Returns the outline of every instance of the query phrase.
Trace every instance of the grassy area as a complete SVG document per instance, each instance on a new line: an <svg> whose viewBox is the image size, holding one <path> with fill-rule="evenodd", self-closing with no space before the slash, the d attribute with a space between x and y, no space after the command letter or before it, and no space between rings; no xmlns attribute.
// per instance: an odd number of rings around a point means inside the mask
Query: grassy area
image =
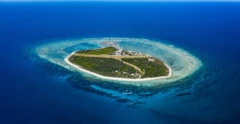
<svg viewBox="0 0 240 124"><path fill-rule="evenodd" d="M102 58L92 57L78 56L74 56L74 55L69 58L69 61L75 64L79 65L83 68L93 72L97 73L101 75L112 77L132 78L138 78L138 76L136 76L140 74L140 72L136 70L132 67L123 63L124 62L111 58Z"/></svg>
<svg viewBox="0 0 240 124"><path fill-rule="evenodd" d="M168 68L165 66L163 62L157 59L156 58L153 62L148 60L148 58L122 58L122 61L124 61L132 64L135 65L143 71L144 75L143 74L142 78L153 77L166 76L169 72Z"/></svg>
<svg viewBox="0 0 240 124"><path fill-rule="evenodd" d="M88 54L96 55L109 54L112 52L116 51L117 49L114 47L107 47L105 48L98 49L92 50L86 50L77 52L77 53Z"/></svg>
<svg viewBox="0 0 240 124"><path fill-rule="evenodd" d="M158 59L152 57L142 56L136 55L128 54L128 51L122 51L125 55L127 54L129 55L127 56L113 56L109 53L115 52L117 49L114 47L108 47L99 49L91 50L87 50L76 52L81 54L76 54L72 55L69 59L69 61L75 64L80 66L85 69L99 74L105 76L113 77L130 78L140 78L138 77L145 78L152 77L167 76L169 72L169 69L165 66L163 62Z"/></svg>

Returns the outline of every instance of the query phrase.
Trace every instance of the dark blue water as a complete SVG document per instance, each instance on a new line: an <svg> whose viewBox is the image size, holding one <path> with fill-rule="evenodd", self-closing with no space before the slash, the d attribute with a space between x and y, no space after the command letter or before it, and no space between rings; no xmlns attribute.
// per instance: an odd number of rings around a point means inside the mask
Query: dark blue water
<svg viewBox="0 0 240 124"><path fill-rule="evenodd" d="M173 3L130 3L73 2L66 3L62 2L58 3L0 3L0 42L1 46L0 83L0 124L39 124L48 123L69 124L104 123L104 124L140 123L144 124L151 123L163 124L208 123L229 123L238 124L240 115L240 48L240 3L229 3L225 2L217 3ZM65 76L71 73L61 68L39 60L33 57L29 57L30 48L38 44L47 43L47 40L60 39L85 38L88 37L127 37L146 38L154 40L162 40L175 45L188 51L199 58L204 63L204 68L201 73L206 73L206 77L211 77L212 79L201 83L205 84L202 90L198 89L199 85L188 84L188 85L197 87L189 101L183 101L183 105L191 100L198 101L207 99L208 102L195 102L196 106L192 107L192 112L181 112L186 116L170 115L164 113L138 108L126 107L122 102L116 102L116 99L85 91L72 86L66 81ZM211 103L207 109L207 107L201 110L195 109L198 104ZM182 113L175 111L178 109L174 109L173 113ZM202 115L208 116L209 118L202 117ZM190 115L196 115L194 118ZM203 114L198 116L199 113Z"/></svg>

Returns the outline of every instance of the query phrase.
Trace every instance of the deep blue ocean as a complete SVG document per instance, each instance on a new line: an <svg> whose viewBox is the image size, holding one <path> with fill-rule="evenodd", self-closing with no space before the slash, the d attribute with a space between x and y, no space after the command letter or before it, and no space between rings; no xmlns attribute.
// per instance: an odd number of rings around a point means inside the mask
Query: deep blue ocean
<svg viewBox="0 0 240 124"><path fill-rule="evenodd" d="M8 3L0 2L0 53L1 57L0 72L0 124L113 124L204 124L220 123L233 124L240 124L240 23L240 3L236 2L161 2L139 2L68 2L50 2L16 3L12 2ZM158 94L170 94L173 92L180 92L180 87L191 87L191 92L181 94L164 100L166 107L157 111L143 108L145 107L128 107L123 101L121 102L115 98L85 90L75 87L65 78L72 73L62 68L47 62L43 62L30 53L31 48L39 44L65 39L84 38L90 38L94 37L118 37L145 38L153 40L160 40L179 47L191 53L202 61L203 65L199 73L204 74L206 80L196 84L196 80L182 86L176 85L168 87L167 90L159 90ZM174 103L171 101L186 98L184 101ZM146 100L153 104L150 98ZM86 82L84 78L79 81ZM173 110L170 105L175 106ZM194 77L198 78L198 73ZM164 113L169 109L169 113Z"/></svg>

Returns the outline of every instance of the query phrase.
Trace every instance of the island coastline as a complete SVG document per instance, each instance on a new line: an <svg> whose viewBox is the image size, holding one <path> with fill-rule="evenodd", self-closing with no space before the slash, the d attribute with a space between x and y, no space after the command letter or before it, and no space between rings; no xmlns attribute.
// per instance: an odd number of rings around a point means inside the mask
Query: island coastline
<svg viewBox="0 0 240 124"><path fill-rule="evenodd" d="M128 81L135 82L148 81L162 79L168 78L172 76L172 71L170 67L165 63L164 64L169 70L169 72L167 76L163 76L150 78L144 78L132 79L124 78L110 77L101 75L87 70L82 68L81 67L77 65L72 63L68 60L70 56L71 58L71 56L77 52L73 52L63 60L65 61L65 62L73 67L78 70L85 73L90 74L96 77L109 80L122 81Z"/></svg>

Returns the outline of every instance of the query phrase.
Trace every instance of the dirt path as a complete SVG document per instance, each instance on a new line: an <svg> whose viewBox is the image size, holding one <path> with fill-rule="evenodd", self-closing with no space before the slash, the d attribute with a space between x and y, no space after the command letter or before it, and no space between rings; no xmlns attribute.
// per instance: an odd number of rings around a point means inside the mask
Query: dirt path
<svg viewBox="0 0 240 124"><path fill-rule="evenodd" d="M76 53L73 55L80 56L89 57L104 58L112 58L120 61L127 65L128 65L139 71L141 74L144 74L141 69L134 65L130 63L123 61L122 62L122 58L149 58L146 56L122 56L108 55L92 55L86 54Z"/></svg>

